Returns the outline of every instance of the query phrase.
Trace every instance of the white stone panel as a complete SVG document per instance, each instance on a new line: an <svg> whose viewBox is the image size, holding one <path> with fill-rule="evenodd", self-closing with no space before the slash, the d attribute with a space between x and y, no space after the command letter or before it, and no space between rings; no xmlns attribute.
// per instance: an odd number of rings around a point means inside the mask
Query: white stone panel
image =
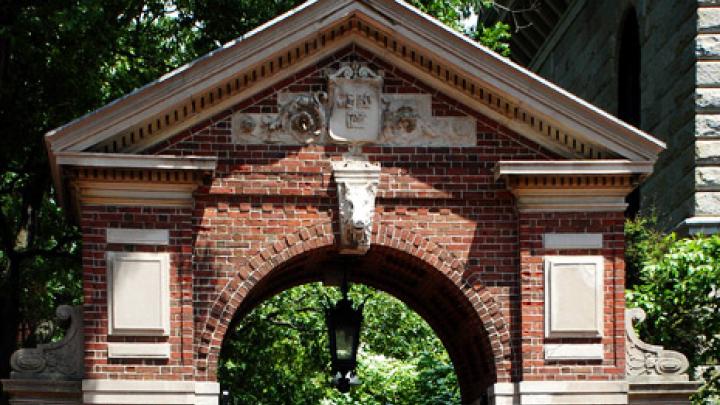
<svg viewBox="0 0 720 405"><path fill-rule="evenodd" d="M169 230L165 229L142 229L120 228L108 228L106 231L106 237L107 243L127 244L146 245L169 245Z"/></svg>
<svg viewBox="0 0 720 405"><path fill-rule="evenodd" d="M118 343L112 342L108 344L108 358L113 359L143 358L158 359L169 359L171 351L169 343Z"/></svg>
<svg viewBox="0 0 720 405"><path fill-rule="evenodd" d="M603 344L545 344L544 346L545 360L552 360L561 361L568 360L603 360Z"/></svg>
<svg viewBox="0 0 720 405"><path fill-rule="evenodd" d="M169 253L160 253L108 252L107 257L108 311L109 335L157 335L164 336L169 334L170 325L169 318Z"/></svg>
<svg viewBox="0 0 720 405"><path fill-rule="evenodd" d="M591 337L602 336L603 312L603 281L604 261L602 256L546 256L545 261L545 331L547 337Z"/></svg>
<svg viewBox="0 0 720 405"><path fill-rule="evenodd" d="M600 233L547 233L543 235L543 247L547 249L598 249L602 248L603 242L603 235Z"/></svg>

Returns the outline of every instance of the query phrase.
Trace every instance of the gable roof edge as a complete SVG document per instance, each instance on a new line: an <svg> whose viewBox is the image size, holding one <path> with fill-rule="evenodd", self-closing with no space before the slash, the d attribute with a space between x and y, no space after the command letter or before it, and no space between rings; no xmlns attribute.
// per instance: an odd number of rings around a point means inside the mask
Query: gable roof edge
<svg viewBox="0 0 720 405"><path fill-rule="evenodd" d="M386 14L394 20L396 25L404 28L405 36L422 38L432 43L440 49L455 56L481 72L485 70L504 85L500 90L513 95L519 100L525 99L528 107L552 116L559 114L575 121L586 129L596 133L618 145L629 149L650 161L655 161L658 154L666 148L665 143L641 130L630 125L506 58L446 26L432 17L421 12L403 1L358 0L371 6L376 12Z"/></svg>
<svg viewBox="0 0 720 405"><path fill-rule="evenodd" d="M325 26L358 10L366 13L410 40L435 47L432 52L448 55L456 66L516 99L519 105L561 122L582 136L606 147L629 159L655 161L659 152L665 148L664 143L608 114L531 72L502 57L401 1L365 0L318 1L312 0L278 17L220 48L97 110L50 132L45 136L50 155L61 150L84 150L92 139L117 131L131 119L140 121L159 112L167 105L192 95L193 88L208 81L217 81L230 76L243 66L276 51L272 46L297 40L317 28L318 22ZM284 29L285 36L273 36L278 29ZM271 46L262 40L273 37ZM97 118L88 122L91 117Z"/></svg>

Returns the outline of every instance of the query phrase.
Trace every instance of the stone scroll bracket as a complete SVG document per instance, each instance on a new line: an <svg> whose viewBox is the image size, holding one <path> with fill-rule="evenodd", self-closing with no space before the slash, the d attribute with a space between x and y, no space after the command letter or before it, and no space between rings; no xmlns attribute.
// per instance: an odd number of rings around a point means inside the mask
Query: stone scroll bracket
<svg viewBox="0 0 720 405"><path fill-rule="evenodd" d="M367 161L362 155L350 154L343 156L343 160L332 162L333 174L337 185L339 206L340 253L347 254L363 254L369 251L372 225L375 209L375 199L379 183L381 169L380 164Z"/></svg>
<svg viewBox="0 0 720 405"><path fill-rule="evenodd" d="M687 371L689 364L685 355L676 351L666 350L661 346L649 344L640 340L633 327L633 323L645 321L646 316L645 312L639 308L626 309L626 335L627 339L626 348L627 361L626 366L628 381L688 381Z"/></svg>
<svg viewBox="0 0 720 405"><path fill-rule="evenodd" d="M13 353L10 361L12 370L11 379L69 380L79 380L83 378L84 364L84 348L82 310L81 306L60 305L55 312L59 320L71 322L63 339L57 342L39 345L35 348L23 348Z"/></svg>

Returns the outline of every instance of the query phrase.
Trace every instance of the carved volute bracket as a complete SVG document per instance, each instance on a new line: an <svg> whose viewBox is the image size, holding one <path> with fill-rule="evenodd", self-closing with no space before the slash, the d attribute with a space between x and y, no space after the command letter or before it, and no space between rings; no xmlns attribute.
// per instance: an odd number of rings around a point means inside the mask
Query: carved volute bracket
<svg viewBox="0 0 720 405"><path fill-rule="evenodd" d="M375 199L378 186L381 168L378 163L372 163L357 155L345 155L342 161L332 162L333 174L337 185L339 206L340 252L346 254L365 254L370 247L370 241L373 217L375 210Z"/></svg>
<svg viewBox="0 0 720 405"><path fill-rule="evenodd" d="M71 322L63 339L57 342L39 345L35 348L23 348L13 353L10 361L12 370L10 379L35 379L58 380L79 380L83 378L84 362L84 346L82 316L82 306L76 306L60 305L56 311L56 315L59 320Z"/></svg>
<svg viewBox="0 0 720 405"><path fill-rule="evenodd" d="M653 345L641 341L634 330L633 325L635 321L640 322L644 321L646 317L645 312L639 308L626 309L626 367L628 380L632 381L643 380L652 380L665 381L669 380L680 381L689 381L686 372L689 366L688 360L683 354L676 351L666 350L661 346Z"/></svg>

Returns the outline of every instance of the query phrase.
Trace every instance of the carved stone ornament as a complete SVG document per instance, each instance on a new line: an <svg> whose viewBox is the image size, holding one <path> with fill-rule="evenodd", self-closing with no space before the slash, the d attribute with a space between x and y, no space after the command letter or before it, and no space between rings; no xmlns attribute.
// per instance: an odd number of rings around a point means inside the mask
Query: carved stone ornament
<svg viewBox="0 0 720 405"><path fill-rule="evenodd" d="M634 330L633 325L635 321L640 322L644 321L646 317L645 312L639 308L626 309L626 334L627 338L626 347L626 368L628 379L632 381L640 379L645 380L669 380L688 381L686 372L689 366L687 358L681 353L670 350L665 350L662 346L652 345L641 341Z"/></svg>
<svg viewBox="0 0 720 405"><path fill-rule="evenodd" d="M346 254L364 254L369 250L373 217L375 210L375 200L381 169L379 163L372 163L357 156L348 155L341 161L332 162L333 172L338 192L339 208L340 252Z"/></svg>
<svg viewBox="0 0 720 405"><path fill-rule="evenodd" d="M84 342L82 324L82 307L62 305L57 308L56 313L57 318L62 321L69 321L70 324L63 339L57 342L39 345L35 348L26 348L20 349L13 353L10 360L12 370L10 379L36 379L59 380L79 380L83 378Z"/></svg>
<svg viewBox="0 0 720 405"><path fill-rule="evenodd" d="M476 121L470 117L432 117L432 96L428 94L384 94L383 99L383 126L381 135L378 141L379 144L398 146L476 146Z"/></svg>
<svg viewBox="0 0 720 405"><path fill-rule="evenodd" d="M332 140L339 143L358 144L377 142L380 133L382 122L382 114L381 97L384 79L366 66L358 64L341 64L340 69L328 76L328 87L330 104L329 108L330 112L328 134Z"/></svg>
<svg viewBox="0 0 720 405"><path fill-rule="evenodd" d="M259 114L237 113L232 116L232 131L234 142L242 144L283 144L294 145L335 143L352 145L354 151L361 145L367 143L397 146L476 146L476 120L470 117L464 116L437 117L432 115L432 96L428 94L382 94L383 78L364 65L355 63L345 63L336 71L328 75L328 92L302 93L283 92L277 94L278 114Z"/></svg>
<svg viewBox="0 0 720 405"><path fill-rule="evenodd" d="M277 114L234 114L232 121L232 130L236 143L263 143L300 144L323 143L326 131L326 117L325 106L327 102L327 94L322 92L300 94L282 93L278 95L279 109Z"/></svg>

